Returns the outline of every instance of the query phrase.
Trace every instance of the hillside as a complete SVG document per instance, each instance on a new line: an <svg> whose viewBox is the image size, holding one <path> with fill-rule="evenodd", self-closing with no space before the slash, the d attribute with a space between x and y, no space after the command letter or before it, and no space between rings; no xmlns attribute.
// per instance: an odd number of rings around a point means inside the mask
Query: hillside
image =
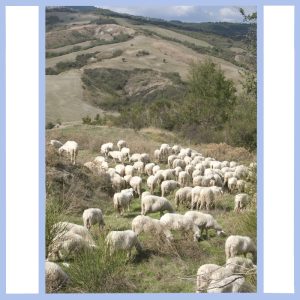
<svg viewBox="0 0 300 300"><path fill-rule="evenodd" d="M164 96L178 102L185 93L185 82L187 78L189 65L193 61L203 61L209 57L224 70L226 77L233 80L238 91L241 91L240 70L249 67L247 59L248 54L247 49L241 38L245 34L248 24L239 25L227 23L209 24L200 24L173 22L119 14L108 10L98 9L92 7L70 8L49 8L46 12L46 23L47 27L46 40L46 121L54 122L59 118L62 122L71 121L77 121L87 115L95 116L97 113L102 114L103 110L109 113L117 113L124 103L133 103L137 101L152 101ZM97 84L87 85L87 76L102 73L111 74L105 79L117 74L113 79L115 86L119 86L116 92L110 84L105 86ZM122 82L127 74L129 77L126 83ZM146 76L142 80L142 72Z"/></svg>
<svg viewBox="0 0 300 300"><path fill-rule="evenodd" d="M113 193L109 177L104 174L98 175L82 165L86 162L93 160L99 153L100 145L109 141L115 144L121 138L126 140L132 152L149 153L151 161L154 161L153 152L162 143L177 144L188 147L200 152L206 157L214 157L219 160L233 160L246 165L255 160L255 156L242 148L231 147L225 144L210 144L194 145L170 132L149 128L136 132L130 129L103 126L77 125L71 124L57 129L47 130L46 135L47 144L51 139L56 139L62 142L69 140L76 140L80 146L76 165L71 165L68 156L60 157L51 146L47 146L46 161L47 211L46 234L55 222L66 221L82 225L82 210L91 207L101 207L106 225L102 231L96 225L91 229L91 233L99 248L79 255L74 259L66 261L70 264L69 269L60 263L71 278L70 284L59 292L73 293L126 292L151 293L174 292L195 293L196 272L199 266L208 263L224 265L225 261L224 244L227 236L234 234L247 235L256 240L256 196L255 173L246 190L251 197L251 203L245 211L238 213L233 211L235 194L224 193L220 199L216 201L215 208L209 211L218 221L227 235L219 237L213 229L209 230L209 240L204 234L199 242L195 242L191 233L185 235L179 232L174 233L174 240L171 244L151 233L141 233L139 237L143 248L142 254L132 250L132 259L126 259L125 254L120 253L110 258L104 252L104 238L110 230L125 230L130 229L133 218L139 215L141 210L141 201L136 195L131 203L130 208L123 216L118 216L113 207ZM251 273L246 275L246 280L253 291L256 287L256 275ZM175 193L171 192L167 198L175 208ZM143 174L142 192L148 190L146 183L147 176ZM188 209L184 204L175 210L179 213L185 213ZM149 213L152 218L159 219L160 213ZM109 166L114 168L115 164L112 159L108 159ZM159 163L162 169L168 166L164 163ZM153 194L160 195L158 188Z"/></svg>

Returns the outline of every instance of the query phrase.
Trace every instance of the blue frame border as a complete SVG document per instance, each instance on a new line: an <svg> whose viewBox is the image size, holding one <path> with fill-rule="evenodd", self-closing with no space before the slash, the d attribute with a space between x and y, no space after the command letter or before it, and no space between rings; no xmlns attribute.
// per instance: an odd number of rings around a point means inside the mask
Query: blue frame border
<svg viewBox="0 0 300 300"><path fill-rule="evenodd" d="M105 0L101 1L89 0L65 0L61 1L49 0L30 0L26 1L18 0L3 0L0 5L0 45L3 45L0 54L0 176L1 187L0 192L1 201L0 220L1 229L0 242L0 263L1 267L0 276L0 296L13 299L20 297L24 299L42 298L46 297L71 299L75 297L79 299L81 297L94 299L103 296L109 299L125 298L138 299L142 294L53 294L49 295L44 293L44 258L43 254L45 250L44 242L44 230L40 230L39 243L40 259L39 272L39 294L32 295L28 294L8 295L5 292L6 281L5 276L6 265L5 261L6 221L5 213L6 209L5 194L6 181L5 176L6 172L5 151L6 132L5 75L5 6L39 6L39 53L40 59L39 70L40 74L39 81L39 139L40 143L39 154L39 195L40 199L39 206L39 226L43 229L45 225L44 213L45 209L45 168L44 164L45 156L45 77L44 73L45 65L45 7L53 5L103 5L107 4L122 5L141 5L141 1L135 0L122 1L114 0ZM299 136L300 132L300 124L299 113L300 105L299 101L300 91L300 86L296 84L299 77L300 64L297 55L300 51L299 43L300 25L300 6L298 0L265 0L261 1L255 0L241 0L237 1L219 0L190 1L186 0L163 0L158 4L187 5L197 4L202 5L226 5L234 6L241 5L245 6L250 5L257 6L258 18L258 86L258 104L257 108L258 142L257 156L258 164L258 198L262 199L263 193L263 5L295 5L295 116L295 146L294 150L295 156L295 184L294 199L300 199L300 185L296 185L300 180L300 160L299 156L300 150ZM201 294L201 297L219 297L223 298L245 297L249 299L287 297L296 299L299 293L300 285L300 266L299 255L295 255L295 294L263 294L263 202L258 200L258 235L257 239L258 253L258 288L256 294L224 294L220 295L206 294ZM300 210L300 205L299 201L294 201L294 220L295 254L300 253L300 245L299 236L300 220L297 214ZM143 294L142 298L149 299L155 297L180 299L187 296L190 298L199 297L199 294L187 294Z"/></svg>

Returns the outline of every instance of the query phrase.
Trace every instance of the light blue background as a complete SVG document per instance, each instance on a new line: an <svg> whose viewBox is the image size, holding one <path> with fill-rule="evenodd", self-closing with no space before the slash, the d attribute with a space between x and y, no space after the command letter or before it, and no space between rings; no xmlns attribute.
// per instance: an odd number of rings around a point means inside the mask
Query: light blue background
<svg viewBox="0 0 300 300"><path fill-rule="evenodd" d="M253 299L294 298L299 296L300 281L299 272L300 267L298 254L295 258L295 294L263 294L263 169L263 5L295 5L295 43L296 49L295 68L296 72L295 83L295 199L299 199L295 203L295 254L300 253L299 238L300 218L299 220L300 196L299 155L300 151L299 138L300 125L299 114L300 102L299 74L300 64L297 55L300 51L299 43L300 17L300 7L296 0L292 1L275 0L255 1L242 0L238 1L215 0L207 1L189 1L185 0L179 1L175 0L171 1L165 0L153 1L151 5L165 5L169 4L176 5L219 5L238 6L257 5L258 17L258 151L258 237L257 241L258 251L258 294L159 294L54 294L50 295L44 294L44 241L45 191L44 187L45 179L44 165L45 157L45 70L45 52L44 48L45 42L45 6L56 5L120 5L124 6L135 5L142 5L142 1L135 0L119 1L40 1L36 0L28 1L12 1L4 0L0 5L0 74L0 157L0 179L1 185L0 194L1 198L0 221L1 228L0 243L0 297L12 299L21 297L22 299L51 298L61 299L90 298L97 299L101 297L108 299L140 299L141 295L145 299L180 299L184 298L215 297L231 299L238 297ZM5 50L5 5L36 5L40 6L39 12L40 46L39 52L40 56L40 105L39 109L40 117L39 143L40 147L39 153L40 191L39 189L40 203L39 209L40 217L40 270L39 295L5 295L5 185ZM273 230L278 234L279 239L283 239L284 229L279 226ZM279 277L285 274L278 274Z"/></svg>

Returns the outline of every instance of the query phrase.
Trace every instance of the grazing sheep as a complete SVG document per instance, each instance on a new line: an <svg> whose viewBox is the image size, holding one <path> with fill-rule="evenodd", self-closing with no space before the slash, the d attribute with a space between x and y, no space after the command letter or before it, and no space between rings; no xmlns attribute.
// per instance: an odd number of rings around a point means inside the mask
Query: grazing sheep
<svg viewBox="0 0 300 300"><path fill-rule="evenodd" d="M191 206L192 192L193 187L185 187L178 189L175 194L175 202L177 210L179 206L179 204L183 204L187 207L189 207Z"/></svg>
<svg viewBox="0 0 300 300"><path fill-rule="evenodd" d="M188 172L184 171L181 171L178 176L178 181L181 187L188 186L191 181L192 181L191 177Z"/></svg>
<svg viewBox="0 0 300 300"><path fill-rule="evenodd" d="M135 232L131 230L127 230L123 231L113 231L109 232L105 240L106 244L110 251L110 255L111 255L117 250L125 250L129 253L127 255L129 259L131 255L131 250L134 246L138 252L142 252L142 247Z"/></svg>
<svg viewBox="0 0 300 300"><path fill-rule="evenodd" d="M51 261L55 261L69 258L84 250L89 249L96 247L92 237L90 234L88 229L82 226L76 224L65 222L60 222L53 225L52 229L55 235L49 247L48 260Z"/></svg>
<svg viewBox="0 0 300 300"><path fill-rule="evenodd" d="M46 293L52 293L57 291L61 288L68 284L69 280L68 276L62 269L59 265L53 262L47 261L45 263L45 281Z"/></svg>
<svg viewBox="0 0 300 300"><path fill-rule="evenodd" d="M226 261L226 268L230 269L232 272L233 273L245 273L251 270L256 270L256 265L254 265L251 259L239 256L234 257L230 258Z"/></svg>
<svg viewBox="0 0 300 300"><path fill-rule="evenodd" d="M171 230L179 230L183 231L187 233L191 231L194 233L194 241L198 241L200 238L200 231L198 227L193 221L192 219L184 215L179 214L175 213L167 213L161 217L160 221L166 229Z"/></svg>
<svg viewBox="0 0 300 300"><path fill-rule="evenodd" d="M172 166L174 170L176 167L182 167L180 168L185 169L186 165L185 161L181 159L177 158L173 161L173 165Z"/></svg>
<svg viewBox="0 0 300 300"><path fill-rule="evenodd" d="M177 167L174 169L175 173L175 177L178 179L179 174L182 170L183 171L181 167Z"/></svg>
<svg viewBox="0 0 300 300"><path fill-rule="evenodd" d="M117 146L119 150L120 152L122 148L127 147L127 145L126 141L122 140L120 140L117 142Z"/></svg>
<svg viewBox="0 0 300 300"><path fill-rule="evenodd" d="M91 172L98 174L99 171L98 164L95 163L91 161L84 163L84 167L88 168Z"/></svg>
<svg viewBox="0 0 300 300"><path fill-rule="evenodd" d="M125 147L120 150L123 154L125 158L126 161L126 159L130 160L130 149L126 147Z"/></svg>
<svg viewBox="0 0 300 300"><path fill-rule="evenodd" d="M145 153L142 153L140 156L139 161L143 162L145 164L150 163L150 158L149 154Z"/></svg>
<svg viewBox="0 0 300 300"><path fill-rule="evenodd" d="M237 180L237 184L236 187L238 191L238 192L243 193L245 191L246 181L242 179L238 179L240 180Z"/></svg>
<svg viewBox="0 0 300 300"><path fill-rule="evenodd" d="M180 185L177 181L173 180L166 180L161 183L161 196L163 197L167 194L168 194L172 191L173 191L178 187L180 187Z"/></svg>
<svg viewBox="0 0 300 300"><path fill-rule="evenodd" d="M136 162L140 160L141 154L139 153L135 153L131 155L129 161L132 162Z"/></svg>
<svg viewBox="0 0 300 300"><path fill-rule="evenodd" d="M125 165L121 164L119 164L115 166L115 169L118 174L123 177L125 176Z"/></svg>
<svg viewBox="0 0 300 300"><path fill-rule="evenodd" d="M119 214L123 215L126 207L127 207L128 212L130 209L130 202L132 201L133 197L133 190L131 187L130 189L124 190L118 193L115 193L113 199L114 208L118 211Z"/></svg>
<svg viewBox="0 0 300 300"><path fill-rule="evenodd" d="M186 173L187 172L191 177L194 171L195 171L195 167L192 165L187 165L185 169Z"/></svg>
<svg viewBox="0 0 300 300"><path fill-rule="evenodd" d="M237 166L237 162L233 161L232 161L229 163L229 167L232 168L233 168Z"/></svg>
<svg viewBox="0 0 300 300"><path fill-rule="evenodd" d="M160 149L156 149L155 151L154 149L154 157L157 162L162 162L163 160L163 155Z"/></svg>
<svg viewBox="0 0 300 300"><path fill-rule="evenodd" d="M246 257L246 253L251 253L253 257L253 261L256 262L256 247L254 243L251 238L247 236L232 235L227 238L227 239L225 243L225 248L226 260L227 260L232 257L242 254Z"/></svg>
<svg viewBox="0 0 300 300"><path fill-rule="evenodd" d="M161 182L160 176L154 175L152 175L148 177L147 181L147 185L150 190L150 191L152 195L155 190L158 185L159 187L160 180Z"/></svg>
<svg viewBox="0 0 300 300"><path fill-rule="evenodd" d="M156 165L153 163L147 163L145 166L144 170L145 172L148 176L153 175L153 167Z"/></svg>
<svg viewBox="0 0 300 300"><path fill-rule="evenodd" d="M236 188L237 184L237 179L236 177L232 177L228 179L228 188L230 193L233 193Z"/></svg>
<svg viewBox="0 0 300 300"><path fill-rule="evenodd" d="M83 223L85 228L90 229L92 225L97 224L98 224L100 229L104 226L105 226L101 209L97 208L91 208L84 210L82 218L83 218Z"/></svg>
<svg viewBox="0 0 300 300"><path fill-rule="evenodd" d="M135 168L131 165L126 165L125 168L125 175L129 175L134 176L135 170Z"/></svg>
<svg viewBox="0 0 300 300"><path fill-rule="evenodd" d="M212 178L210 180L210 184L208 185L213 186L221 187L223 186L223 182L221 176L218 174L213 174Z"/></svg>
<svg viewBox="0 0 300 300"><path fill-rule="evenodd" d="M74 141L67 141L64 145L60 147L58 151L59 155L62 155L64 151L65 152L70 155L71 161L75 166L76 162L76 158L78 154L78 143Z"/></svg>
<svg viewBox="0 0 300 300"><path fill-rule="evenodd" d="M177 157L177 155L173 155L175 154L168 156L168 160L167 158L169 168L172 168L173 162Z"/></svg>
<svg viewBox="0 0 300 300"><path fill-rule="evenodd" d="M234 176L238 179L243 179L247 178L249 171L247 167L243 165L240 165L235 168Z"/></svg>
<svg viewBox="0 0 300 300"><path fill-rule="evenodd" d="M101 149L100 152L106 156L108 156L108 153L113 150L113 143L106 143L101 145Z"/></svg>
<svg viewBox="0 0 300 300"><path fill-rule="evenodd" d="M221 269L222 267L218 265L214 264L205 264L201 266L200 266L197 272L196 289L196 293L203 292L206 290L210 283L212 279L211 278L212 274L217 271Z"/></svg>
<svg viewBox="0 0 300 300"><path fill-rule="evenodd" d="M60 141L56 140L51 140L49 144L53 146L53 147L57 149L63 146L63 145Z"/></svg>
<svg viewBox="0 0 300 300"><path fill-rule="evenodd" d="M168 156L171 151L171 147L167 144L162 144L160 148L161 156L162 154L163 159L167 159Z"/></svg>
<svg viewBox="0 0 300 300"><path fill-rule="evenodd" d="M208 239L208 229L213 229L216 231L217 235L225 235L225 233L222 229L222 228L214 218L213 216L209 214L205 214L201 212L193 211L188 211L184 214L188 217L191 218L196 225L201 229L201 236L205 229L206 236Z"/></svg>
<svg viewBox="0 0 300 300"><path fill-rule="evenodd" d="M172 180L170 179L174 178L175 174L175 170L173 169L164 169L166 170L162 170L161 174L162 174L164 180Z"/></svg>
<svg viewBox="0 0 300 300"><path fill-rule="evenodd" d="M135 193L138 194L139 198L141 198L141 192L142 178L138 176L134 176L130 179L129 183Z"/></svg>
<svg viewBox="0 0 300 300"><path fill-rule="evenodd" d="M160 212L161 216L162 215L164 211L173 212L174 212L174 210L171 204L166 198L152 195L144 196L141 202L141 213L142 215L146 215L148 213Z"/></svg>
<svg viewBox="0 0 300 300"><path fill-rule="evenodd" d="M96 158L95 156L94 162L97 163L101 164L106 161L106 158L102 156L97 156Z"/></svg>
<svg viewBox="0 0 300 300"><path fill-rule="evenodd" d="M247 194L243 193L239 194L238 193L235 197L235 204L234 211L240 211L241 209L245 209L247 205L249 202L249 196Z"/></svg>
<svg viewBox="0 0 300 300"><path fill-rule="evenodd" d="M201 211L204 207L208 210L214 205L215 199L213 191L208 187L204 187L198 191L197 189L193 189L192 194L192 201L193 207L196 203L196 209L198 210L200 209Z"/></svg>
<svg viewBox="0 0 300 300"><path fill-rule="evenodd" d="M227 161L222 161L221 164L221 169L225 167L229 167L230 165L231 164Z"/></svg>
<svg viewBox="0 0 300 300"><path fill-rule="evenodd" d="M156 176L156 173L160 170L160 166L159 165L155 165L152 170L154 176L155 174Z"/></svg>
<svg viewBox="0 0 300 300"><path fill-rule="evenodd" d="M126 182L124 178L119 175L120 174L115 173L111 178L112 187L114 190L115 191L119 192L124 188L126 187Z"/></svg>
<svg viewBox="0 0 300 300"><path fill-rule="evenodd" d="M134 163L133 166L136 171L137 169L137 173L140 175L142 175L144 170L144 163L142 161L138 161Z"/></svg>
<svg viewBox="0 0 300 300"><path fill-rule="evenodd" d="M223 195L223 191L222 187L213 186L211 187L210 188L214 194L215 200L219 200L222 196Z"/></svg>
<svg viewBox="0 0 300 300"><path fill-rule="evenodd" d="M183 159L186 164L186 167L188 165L192 162L192 158L189 156L185 156L184 159Z"/></svg>
<svg viewBox="0 0 300 300"><path fill-rule="evenodd" d="M202 176L204 174L200 171L202 170L196 169L195 169L192 174L192 177L193 179L198 176Z"/></svg>
<svg viewBox="0 0 300 300"><path fill-rule="evenodd" d="M220 279L216 279L211 281L207 289L208 294L209 293L247 293L254 292L254 291L250 285L246 282L244 277L240 275L231 275Z"/></svg>
<svg viewBox="0 0 300 300"><path fill-rule="evenodd" d="M163 234L168 238L172 236L169 230L165 229L163 225L159 220L149 217L150 216L139 215L132 220L132 230L138 235L143 232L148 233L152 233L160 235Z"/></svg>
<svg viewBox="0 0 300 300"><path fill-rule="evenodd" d="M177 145L174 145L172 148L172 153L177 154L179 154L181 149L181 146Z"/></svg>
<svg viewBox="0 0 300 300"><path fill-rule="evenodd" d="M117 161L122 163L124 162L126 158L125 154L120 151L110 151L108 154L108 156L112 158L116 163Z"/></svg>
<svg viewBox="0 0 300 300"><path fill-rule="evenodd" d="M142 193L141 198L142 199L147 196L152 194L148 191L146 191Z"/></svg>

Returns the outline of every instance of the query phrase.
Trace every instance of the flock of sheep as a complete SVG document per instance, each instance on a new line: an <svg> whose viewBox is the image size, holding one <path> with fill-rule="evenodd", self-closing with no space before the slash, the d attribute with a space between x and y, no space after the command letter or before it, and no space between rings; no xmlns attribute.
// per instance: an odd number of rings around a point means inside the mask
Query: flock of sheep
<svg viewBox="0 0 300 300"><path fill-rule="evenodd" d="M100 175L106 173L110 175L112 186L114 190L113 206L119 216L130 210L130 205L135 196L139 196L141 203L141 214L135 217L132 221L131 229L120 231L110 231L105 240L106 246L111 255L117 250L126 250L131 257L131 250L135 247L138 252L142 252L143 248L138 238L140 234L150 232L161 236L167 243L171 243L174 238L172 232L179 231L193 234L194 241L199 241L205 232L207 238L209 229L214 229L218 235L226 235L219 223L212 215L198 211L204 209L209 210L214 208L216 201L223 197L224 192L236 193L234 209L237 213L246 208L250 201L250 197L245 192L247 180L256 165L252 162L249 166L239 165L235 162L219 161L201 154L189 148L183 148L178 145L171 147L167 144L163 144L154 151L155 162L151 162L149 153L131 153L130 149L124 140L119 140L117 144L118 151L113 149L113 143L106 143L101 146L101 156L97 156L93 161L87 162L83 165L93 172ZM196 292L220 293L227 292L249 292L253 291L246 282L244 274L256 272L256 246L250 237L246 236L231 235L226 240L225 244L226 266L210 264L201 265L196 275ZM54 225L56 235L51 244L46 262L46 285L56 289L69 281L68 276L55 261L62 261L84 249L91 249L97 247L89 231L92 225L98 225L100 229L105 225L103 213L100 208L88 208L83 213L83 226L66 222L60 222ZM71 163L76 164L76 158L78 154L78 144L72 140L63 144L56 140L51 140L50 144L57 149L60 155L65 151L70 157ZM175 208L165 196L175 191ZM143 175L148 176L146 183L149 190L142 192ZM189 209L183 214L175 213L180 205ZM148 214L160 212L161 219L151 218ZM159 163L168 163L168 169L161 169ZM246 257L247 253L252 253L252 260ZM108 166L113 162L117 165L113 168ZM160 196L153 194L158 191L162 192Z"/></svg>

